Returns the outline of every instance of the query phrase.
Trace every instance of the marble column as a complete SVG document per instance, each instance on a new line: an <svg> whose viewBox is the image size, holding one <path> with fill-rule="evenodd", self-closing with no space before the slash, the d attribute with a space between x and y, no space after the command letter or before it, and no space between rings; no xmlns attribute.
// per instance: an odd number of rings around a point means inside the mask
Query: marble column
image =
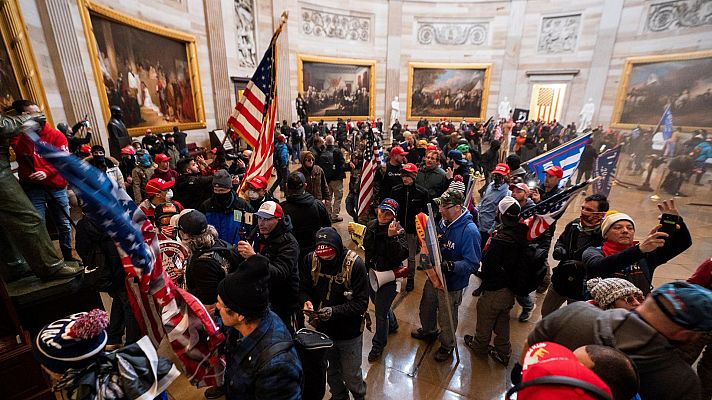
<svg viewBox="0 0 712 400"><path fill-rule="evenodd" d="M620 23L624 0L605 0L603 7L597 34L596 41L591 62L591 66L585 89L584 102L588 103L588 98L592 98L595 106L595 111L593 116L591 125L594 126L604 122L597 120L602 102L606 82L616 41L617 32Z"/></svg>
<svg viewBox="0 0 712 400"><path fill-rule="evenodd" d="M44 10L40 5L39 9L46 35L47 43L56 76L58 86L62 97L67 123L71 126L87 116L94 133L90 144L101 144L108 147L108 142L103 143L102 136L106 136L106 127L103 121L96 120L96 113L91 98L91 93L87 79L82 79L86 75L83 63L90 60L84 60L77 38L77 32L73 24L73 15L77 10L70 5L66 0L46 0L37 4L44 4Z"/></svg>
<svg viewBox="0 0 712 400"><path fill-rule="evenodd" d="M221 129L226 128L228 119L232 111L230 82L227 59L224 32L222 11L220 2L212 0L204 0L206 26L207 28L208 50L209 54L211 78L213 87L215 112L216 129Z"/></svg>
<svg viewBox="0 0 712 400"><path fill-rule="evenodd" d="M401 98L400 94L401 68L401 48L402 22L403 2L400 0L389 0L388 17L388 33L386 55L386 70L384 110L383 116L384 124L385 138L392 139L391 136L390 128L395 121L391 121L391 104L394 97L399 95L400 110L400 116L399 121L404 124L406 111L405 102L406 98Z"/></svg>
<svg viewBox="0 0 712 400"><path fill-rule="evenodd" d="M297 26L299 15L293 12L289 14L289 19L278 38L277 45L277 50L278 54L277 59L277 94L278 102L276 116L278 122L285 120L289 123L297 120L296 111L294 104L294 99L291 93L290 71L289 42L289 25ZM273 23L273 32L279 25L282 12L288 8L285 0L274 0L272 9Z"/></svg>
<svg viewBox="0 0 712 400"><path fill-rule="evenodd" d="M518 84L519 55L521 48L521 42L525 20L525 16L527 4L527 0L512 0L510 3L510 15L507 24L506 38L504 55L502 60L501 83L499 93L499 97L496 103L490 100L490 109L497 110L496 105L506 97L514 107L520 104L528 104L526 101L526 93L524 93L522 99L518 98L516 91Z"/></svg>

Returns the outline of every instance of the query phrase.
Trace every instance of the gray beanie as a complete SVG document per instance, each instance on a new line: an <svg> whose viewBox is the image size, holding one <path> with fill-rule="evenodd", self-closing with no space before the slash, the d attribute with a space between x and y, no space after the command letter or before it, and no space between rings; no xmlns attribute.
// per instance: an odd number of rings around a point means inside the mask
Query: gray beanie
<svg viewBox="0 0 712 400"><path fill-rule="evenodd" d="M624 279L616 278L608 278L604 279L600 278L592 278L587 281L586 285L592 297L601 309L608 309L616 300L629 295L638 295L642 297L643 295L642 291L635 286L630 282Z"/></svg>

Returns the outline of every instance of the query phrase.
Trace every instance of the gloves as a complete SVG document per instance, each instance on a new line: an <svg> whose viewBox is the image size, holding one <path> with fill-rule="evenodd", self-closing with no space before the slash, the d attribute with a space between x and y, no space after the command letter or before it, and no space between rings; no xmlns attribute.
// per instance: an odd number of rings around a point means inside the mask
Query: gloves
<svg viewBox="0 0 712 400"><path fill-rule="evenodd" d="M325 307L318 310L317 314L320 321L327 321L332 317L333 311L331 307Z"/></svg>
<svg viewBox="0 0 712 400"><path fill-rule="evenodd" d="M556 260L562 260L566 258L567 256L567 252L565 248L560 246L556 246L552 254L553 258Z"/></svg>
<svg viewBox="0 0 712 400"><path fill-rule="evenodd" d="M453 261L443 261L441 264L441 269L443 273L450 273L454 271L455 265Z"/></svg>

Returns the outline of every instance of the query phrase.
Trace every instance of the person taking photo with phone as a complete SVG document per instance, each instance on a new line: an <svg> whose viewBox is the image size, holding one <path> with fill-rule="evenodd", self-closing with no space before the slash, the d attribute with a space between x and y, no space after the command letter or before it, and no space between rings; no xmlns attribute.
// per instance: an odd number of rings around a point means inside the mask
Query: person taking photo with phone
<svg viewBox="0 0 712 400"><path fill-rule="evenodd" d="M657 204L661 214L661 223L654 227L645 239L639 242L634 239L636 229L634 220L628 215L614 210L608 212L601 225L601 233L604 240L602 247L589 247L583 254L582 259L586 272L586 280L597 277L606 278L620 278L628 280L641 290L645 296L650 293L652 280L655 269L678 255L691 246L692 242L690 233L676 207L673 199Z"/></svg>

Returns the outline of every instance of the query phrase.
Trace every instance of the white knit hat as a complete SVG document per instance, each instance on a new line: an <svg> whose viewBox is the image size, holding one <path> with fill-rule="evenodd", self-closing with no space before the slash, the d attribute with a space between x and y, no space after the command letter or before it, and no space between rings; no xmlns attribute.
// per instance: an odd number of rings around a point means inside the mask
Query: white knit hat
<svg viewBox="0 0 712 400"><path fill-rule="evenodd" d="M457 180L453 180L449 185L448 189L454 189L459 191L464 194L466 188L464 182Z"/></svg>
<svg viewBox="0 0 712 400"><path fill-rule="evenodd" d="M608 230L617 222L625 220L631 222L631 223L635 229L635 223L633 219L628 215L624 213L613 210L606 212L606 215L601 224L601 233L604 238Z"/></svg>
<svg viewBox="0 0 712 400"><path fill-rule="evenodd" d="M608 278L604 279L600 278L592 278L587 281L586 285L592 297L599 307L606 309L618 299L622 298L629 295L638 295L642 297L643 295L642 291L635 286L630 282L624 279L616 278Z"/></svg>

